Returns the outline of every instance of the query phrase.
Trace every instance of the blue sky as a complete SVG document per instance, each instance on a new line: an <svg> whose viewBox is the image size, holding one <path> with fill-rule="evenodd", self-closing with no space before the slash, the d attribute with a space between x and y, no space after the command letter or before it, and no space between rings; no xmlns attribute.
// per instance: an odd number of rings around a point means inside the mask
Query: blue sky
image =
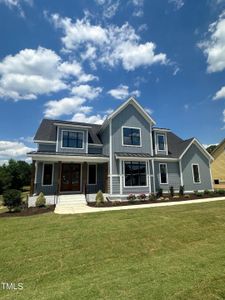
<svg viewBox="0 0 225 300"><path fill-rule="evenodd" d="M217 143L224 138L225 130L225 0L132 0L128 1L116 0L56 1L32 0L0 0L0 43L0 164L12 157L18 159L25 159L25 153L36 146L31 141L40 122L43 117L58 119L99 123L103 121L106 115L132 95L136 97L151 115L159 127L169 128L184 139L195 136L205 145Z"/></svg>

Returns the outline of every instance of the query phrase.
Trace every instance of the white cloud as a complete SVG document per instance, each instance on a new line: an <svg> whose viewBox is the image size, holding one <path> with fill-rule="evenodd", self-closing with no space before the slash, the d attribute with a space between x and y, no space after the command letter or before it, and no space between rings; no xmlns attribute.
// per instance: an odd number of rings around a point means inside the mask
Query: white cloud
<svg viewBox="0 0 225 300"><path fill-rule="evenodd" d="M102 117L100 114L95 115L91 115L89 116L84 113L80 113L81 112L74 114L74 115L71 120L71 121L80 122L89 123L98 124L102 124L105 118L105 116Z"/></svg>
<svg viewBox="0 0 225 300"><path fill-rule="evenodd" d="M174 5L175 9L177 10L181 9L184 5L184 3L185 5L184 0L169 0L168 2Z"/></svg>
<svg viewBox="0 0 225 300"><path fill-rule="evenodd" d="M76 77L78 82L87 82L98 78L90 74L84 73L80 64L75 61L71 62L63 62L60 56L59 56L53 51L49 49L39 47L36 49L25 49L14 55L7 55L0 63L0 98L3 98L17 100L25 100L36 99L38 95L46 94L60 91L65 89L69 89L68 80L71 77Z"/></svg>
<svg viewBox="0 0 225 300"><path fill-rule="evenodd" d="M80 85L72 88L71 93L76 96L79 97L87 99L92 100L97 97L98 97L101 92L102 92L102 88L100 87L93 87L89 85Z"/></svg>
<svg viewBox="0 0 225 300"><path fill-rule="evenodd" d="M52 100L46 103L45 105L45 109L44 113L45 117L50 118L54 118L58 117L62 115L70 115L78 111L80 111L79 110L83 103L84 104L86 100L82 98L77 97L73 96L75 97L66 97L59 100Z"/></svg>
<svg viewBox="0 0 225 300"><path fill-rule="evenodd" d="M145 108L145 111L150 115L154 114L153 113L153 110L149 108Z"/></svg>
<svg viewBox="0 0 225 300"><path fill-rule="evenodd" d="M129 97L127 96L134 96L139 97L141 93L140 92L139 90L135 90L131 92L129 91L129 87L125 85L120 84L117 88L109 90L110 91L106 92L116 99L123 100L127 98Z"/></svg>
<svg viewBox="0 0 225 300"><path fill-rule="evenodd" d="M23 143L22 142L14 141L5 141L1 140L0 143L0 165L1 165L8 162L8 160L12 158L18 160L25 160L26 158L26 154L31 151L35 150L35 149L28 147Z"/></svg>
<svg viewBox="0 0 225 300"><path fill-rule="evenodd" d="M109 19L111 19L115 15L118 10L120 3L120 1L118 0L117 1L111 0L106 0L102 6L103 6L103 17Z"/></svg>
<svg viewBox="0 0 225 300"><path fill-rule="evenodd" d="M24 18L25 16L24 10L22 8L23 4L27 4L32 5L33 3L33 1L31 0L0 0L0 5L1 3L6 5L7 6L11 9L17 9L20 15L20 16Z"/></svg>
<svg viewBox="0 0 225 300"><path fill-rule="evenodd" d="M202 42L197 45L202 49L204 53L207 58L207 65L208 63L207 71L210 73L214 72L223 71L225 68L225 10L219 17L217 21L213 23L209 26L209 32L210 36L209 39Z"/></svg>
<svg viewBox="0 0 225 300"><path fill-rule="evenodd" d="M225 86L223 87L217 92L213 98L213 100L224 99L225 99Z"/></svg>
<svg viewBox="0 0 225 300"><path fill-rule="evenodd" d="M153 64L163 64L167 63L166 54L163 53L155 54L156 45L152 42L140 43L141 38L135 31L135 29L128 23L126 23L120 27L112 25L107 25L103 27L99 25L92 25L87 18L75 20L74 24L70 18L63 18L56 14L55 14L50 17L56 28L62 29L64 35L61 40L66 51L77 51L76 55L80 55L81 59L88 59L92 65L98 63L98 62L113 67L121 63L125 70L133 70L142 66L149 66Z"/></svg>

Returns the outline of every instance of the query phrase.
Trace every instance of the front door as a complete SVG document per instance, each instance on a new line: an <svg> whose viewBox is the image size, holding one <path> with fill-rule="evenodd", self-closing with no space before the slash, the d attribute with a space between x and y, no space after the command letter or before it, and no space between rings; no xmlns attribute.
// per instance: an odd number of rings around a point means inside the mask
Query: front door
<svg viewBox="0 0 225 300"><path fill-rule="evenodd" d="M80 192L81 188L81 164L62 164L61 184L61 191L69 191Z"/></svg>

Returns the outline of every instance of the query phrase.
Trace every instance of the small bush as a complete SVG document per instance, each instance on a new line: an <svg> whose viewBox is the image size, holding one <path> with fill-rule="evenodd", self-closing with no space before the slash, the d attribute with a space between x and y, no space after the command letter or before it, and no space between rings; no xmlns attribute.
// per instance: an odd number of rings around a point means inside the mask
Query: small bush
<svg viewBox="0 0 225 300"><path fill-rule="evenodd" d="M41 192L37 198L35 204L35 206L40 208L41 207L45 207L46 205L46 199L43 193Z"/></svg>
<svg viewBox="0 0 225 300"><path fill-rule="evenodd" d="M204 194L202 192L194 191L194 194L198 197L202 197Z"/></svg>
<svg viewBox="0 0 225 300"><path fill-rule="evenodd" d="M179 191L179 195L182 196L184 195L184 185L182 185L181 187L180 185Z"/></svg>
<svg viewBox="0 0 225 300"><path fill-rule="evenodd" d="M225 190L224 189L220 189L216 192L220 195L224 195L225 194Z"/></svg>
<svg viewBox="0 0 225 300"><path fill-rule="evenodd" d="M139 194L137 198L141 201L145 201L147 197L146 194L142 193L143 194Z"/></svg>
<svg viewBox="0 0 225 300"><path fill-rule="evenodd" d="M163 195L163 190L160 188L157 192L157 197L162 197Z"/></svg>
<svg viewBox="0 0 225 300"><path fill-rule="evenodd" d="M170 194L172 198L174 195L174 187L172 186L170 186Z"/></svg>
<svg viewBox="0 0 225 300"><path fill-rule="evenodd" d="M149 201L155 201L156 199L156 195L152 194L148 194L150 195L148 197Z"/></svg>
<svg viewBox="0 0 225 300"><path fill-rule="evenodd" d="M190 195L189 194L185 194L184 197L185 199L189 199L190 197Z"/></svg>
<svg viewBox="0 0 225 300"><path fill-rule="evenodd" d="M210 193L210 191L208 190L204 190L204 194L207 195L211 194Z"/></svg>
<svg viewBox="0 0 225 300"><path fill-rule="evenodd" d="M130 194L127 196L127 200L130 202L134 202L136 200L136 196L134 194Z"/></svg>
<svg viewBox="0 0 225 300"><path fill-rule="evenodd" d="M20 206L22 202L21 197L21 192L19 190L11 189L10 190L6 190L3 194L3 203L9 210L10 211L15 208Z"/></svg>
<svg viewBox="0 0 225 300"><path fill-rule="evenodd" d="M96 195L96 199L95 197L96 202L96 206L101 206L104 202L105 201L104 198L103 194L101 190L100 189Z"/></svg>

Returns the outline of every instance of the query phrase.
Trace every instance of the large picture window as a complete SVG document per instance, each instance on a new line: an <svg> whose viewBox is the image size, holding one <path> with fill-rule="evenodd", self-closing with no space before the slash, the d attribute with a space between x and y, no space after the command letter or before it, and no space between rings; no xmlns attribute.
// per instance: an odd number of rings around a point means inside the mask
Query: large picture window
<svg viewBox="0 0 225 300"><path fill-rule="evenodd" d="M94 186L97 182L97 167L94 163L93 165L91 164L89 165L88 174L88 184L93 184Z"/></svg>
<svg viewBox="0 0 225 300"><path fill-rule="evenodd" d="M146 163L144 162L125 162L125 186L146 186Z"/></svg>
<svg viewBox="0 0 225 300"><path fill-rule="evenodd" d="M53 175L53 164L44 164L43 167L43 172L42 185L52 185Z"/></svg>
<svg viewBox="0 0 225 300"><path fill-rule="evenodd" d="M200 183L200 178L199 165L197 164L193 164L192 166L193 178L193 182L196 183Z"/></svg>
<svg viewBox="0 0 225 300"><path fill-rule="evenodd" d="M77 148L83 148L83 132L69 131L63 131L62 146L62 147Z"/></svg>
<svg viewBox="0 0 225 300"><path fill-rule="evenodd" d="M167 168L167 164L161 164L159 165L160 177L160 184L168 184Z"/></svg>
<svg viewBox="0 0 225 300"><path fill-rule="evenodd" d="M158 145L158 150L161 151L165 151L165 136L163 135L157 135Z"/></svg>
<svg viewBox="0 0 225 300"><path fill-rule="evenodd" d="M140 129L138 128L130 128L124 127L123 130L123 145L128 146L141 146L141 136Z"/></svg>

